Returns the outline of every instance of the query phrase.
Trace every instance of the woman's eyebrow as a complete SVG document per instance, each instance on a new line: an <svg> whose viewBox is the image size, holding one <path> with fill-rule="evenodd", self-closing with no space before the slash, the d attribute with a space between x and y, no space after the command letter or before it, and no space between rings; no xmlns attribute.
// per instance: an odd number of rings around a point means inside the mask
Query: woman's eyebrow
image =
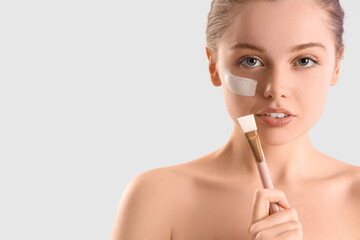
<svg viewBox="0 0 360 240"><path fill-rule="evenodd" d="M297 45L291 48L290 51L291 53L302 50L308 48L319 47L324 49L325 51L326 49L326 48L323 44L314 42L311 42L309 43Z"/></svg>
<svg viewBox="0 0 360 240"><path fill-rule="evenodd" d="M250 44L246 43L240 43L242 42L238 43L234 45L229 49L232 50L233 50L241 48L246 49L251 49L256 50L262 52L266 52L265 48L264 48Z"/></svg>
<svg viewBox="0 0 360 240"><path fill-rule="evenodd" d="M291 48L289 52L293 53L294 52L302 50L308 48L319 47L324 49L325 51L326 49L326 48L323 44L315 42L309 42L311 43L300 44L295 46ZM247 43L241 43L241 42L234 45L230 48L230 50L241 49L250 49L262 52L266 52L266 49L262 47L254 45Z"/></svg>

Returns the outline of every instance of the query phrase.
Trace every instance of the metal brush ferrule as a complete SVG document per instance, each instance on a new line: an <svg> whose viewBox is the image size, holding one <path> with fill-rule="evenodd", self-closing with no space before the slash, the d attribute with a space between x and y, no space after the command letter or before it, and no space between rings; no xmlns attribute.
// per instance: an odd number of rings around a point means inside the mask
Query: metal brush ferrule
<svg viewBox="0 0 360 240"><path fill-rule="evenodd" d="M245 133L247 140L248 140L251 151L256 162L257 163L265 161L264 153L263 152L258 134L257 130L253 130L255 131L252 131Z"/></svg>

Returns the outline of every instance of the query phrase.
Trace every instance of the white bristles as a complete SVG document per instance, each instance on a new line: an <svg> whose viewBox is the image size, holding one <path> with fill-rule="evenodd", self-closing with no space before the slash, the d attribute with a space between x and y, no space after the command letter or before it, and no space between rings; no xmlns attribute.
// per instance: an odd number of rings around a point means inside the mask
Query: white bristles
<svg viewBox="0 0 360 240"><path fill-rule="evenodd" d="M252 113L251 115L247 115L239 118L237 119L244 133L246 133L252 131L257 130L257 128L254 116Z"/></svg>

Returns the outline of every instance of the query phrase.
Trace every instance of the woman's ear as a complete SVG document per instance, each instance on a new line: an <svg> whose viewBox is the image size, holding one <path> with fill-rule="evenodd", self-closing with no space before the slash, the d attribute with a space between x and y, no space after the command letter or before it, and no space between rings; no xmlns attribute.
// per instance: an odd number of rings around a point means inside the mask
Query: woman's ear
<svg viewBox="0 0 360 240"><path fill-rule="evenodd" d="M214 86L221 86L221 81L218 72L216 68L216 62L214 62L212 58L209 50L207 46L205 47L207 56L209 63L209 71L211 79L212 82Z"/></svg>
<svg viewBox="0 0 360 240"><path fill-rule="evenodd" d="M344 55L345 46L343 45L342 45L339 50L337 55L336 62L335 70L333 74L332 79L330 83L330 86L335 86L339 79L340 65Z"/></svg>

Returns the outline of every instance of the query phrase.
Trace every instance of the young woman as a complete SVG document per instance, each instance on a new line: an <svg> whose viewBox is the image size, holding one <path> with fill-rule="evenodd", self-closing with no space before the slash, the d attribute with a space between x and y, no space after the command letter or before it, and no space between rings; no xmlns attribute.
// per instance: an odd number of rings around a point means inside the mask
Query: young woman
<svg viewBox="0 0 360 240"><path fill-rule="evenodd" d="M213 85L222 87L227 109L234 123L233 132L228 142L221 148L201 158L179 165L151 170L138 175L127 187L120 204L112 235L112 240L154 239L158 240L265 239L304 239L351 240L360 239L360 168L327 156L314 149L309 138L309 131L319 118L324 108L329 87L337 84L344 47L342 40L344 14L338 0L213 0L208 18L206 51L209 61L209 71ZM263 189L256 166L252 158L247 141L236 119L247 114L254 114L264 152L275 189ZM238 94L230 90L225 78L226 72L235 76L254 80L257 84L254 97ZM281 211L270 215L269 210L270 202L279 203Z"/></svg>

